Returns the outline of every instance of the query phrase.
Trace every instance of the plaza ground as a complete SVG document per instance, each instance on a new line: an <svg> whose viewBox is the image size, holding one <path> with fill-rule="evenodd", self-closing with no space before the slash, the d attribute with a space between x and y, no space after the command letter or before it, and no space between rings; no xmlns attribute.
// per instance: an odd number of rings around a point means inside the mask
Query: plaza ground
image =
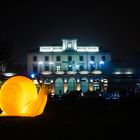
<svg viewBox="0 0 140 140"><path fill-rule="evenodd" d="M0 135L10 139L11 138L19 139L22 138L34 138L41 139L39 138L52 139L76 139L81 138L88 139L92 139L96 138L100 139L116 139L130 137L134 139L140 135L140 107L139 109L140 103L140 98L128 98L116 100L106 100L99 98L91 97L93 98L85 97L74 97L70 98L61 99L63 98L49 99L44 112L42 115L33 118L27 117L0 117Z"/></svg>

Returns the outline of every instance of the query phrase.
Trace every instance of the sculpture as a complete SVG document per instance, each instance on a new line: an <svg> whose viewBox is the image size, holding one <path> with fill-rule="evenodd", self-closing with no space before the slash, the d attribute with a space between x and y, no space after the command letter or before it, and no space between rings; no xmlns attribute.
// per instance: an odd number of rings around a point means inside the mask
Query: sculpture
<svg viewBox="0 0 140 140"><path fill-rule="evenodd" d="M0 90L0 108L2 111L1 116L25 116L32 117L37 116L43 113L45 107L47 102L48 97L47 94L49 94L51 90L51 89L50 85L44 85L44 83L40 86L39 93L38 92L36 87L32 80L24 76L15 76L10 78L6 81L5 81Z"/></svg>

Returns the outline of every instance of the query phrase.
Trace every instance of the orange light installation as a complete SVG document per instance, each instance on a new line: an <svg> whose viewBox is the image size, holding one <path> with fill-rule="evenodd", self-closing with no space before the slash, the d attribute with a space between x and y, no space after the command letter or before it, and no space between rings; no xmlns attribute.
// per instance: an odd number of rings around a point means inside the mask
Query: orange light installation
<svg viewBox="0 0 140 140"><path fill-rule="evenodd" d="M43 83L40 89L38 94L37 89L35 85L32 80L26 77L22 76L15 76L11 78L10 78L6 81L5 81L0 90L0 108L2 111L1 116L28 116L32 117L37 116L43 113L45 107L47 102L47 95L50 91L51 90L50 86L45 86Z"/></svg>

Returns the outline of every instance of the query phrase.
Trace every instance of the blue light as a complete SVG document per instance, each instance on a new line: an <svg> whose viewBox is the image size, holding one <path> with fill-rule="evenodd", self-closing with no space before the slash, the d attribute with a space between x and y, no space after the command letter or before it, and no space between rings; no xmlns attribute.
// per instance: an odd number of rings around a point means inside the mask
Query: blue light
<svg viewBox="0 0 140 140"><path fill-rule="evenodd" d="M35 78L35 74L32 73L31 76L32 80L33 79Z"/></svg>
<svg viewBox="0 0 140 140"><path fill-rule="evenodd" d="M103 64L104 64L104 61L101 61L98 63Z"/></svg>
<svg viewBox="0 0 140 140"><path fill-rule="evenodd" d="M93 64L95 63L92 61L90 61L91 66Z"/></svg>

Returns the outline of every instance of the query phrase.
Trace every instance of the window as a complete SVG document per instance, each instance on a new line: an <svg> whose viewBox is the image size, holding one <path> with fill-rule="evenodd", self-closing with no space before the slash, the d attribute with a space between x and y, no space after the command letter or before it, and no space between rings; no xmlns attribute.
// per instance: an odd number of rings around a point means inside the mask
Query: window
<svg viewBox="0 0 140 140"><path fill-rule="evenodd" d="M84 70L84 68L82 64L80 67L80 71Z"/></svg>
<svg viewBox="0 0 140 140"><path fill-rule="evenodd" d="M45 67L45 71L49 71L49 66L47 64Z"/></svg>
<svg viewBox="0 0 140 140"><path fill-rule="evenodd" d="M72 56L68 56L68 61L72 61Z"/></svg>
<svg viewBox="0 0 140 140"><path fill-rule="evenodd" d="M79 60L82 61L83 61L83 56L79 56Z"/></svg>
<svg viewBox="0 0 140 140"><path fill-rule="evenodd" d="M36 73L37 73L37 66L33 66L33 72Z"/></svg>
<svg viewBox="0 0 140 140"><path fill-rule="evenodd" d="M60 56L56 56L56 61L61 61L61 60Z"/></svg>
<svg viewBox="0 0 140 140"><path fill-rule="evenodd" d="M58 66L56 67L57 71L60 71L60 68L62 67Z"/></svg>
<svg viewBox="0 0 140 140"><path fill-rule="evenodd" d="M49 61L49 56L45 56L45 61Z"/></svg>
<svg viewBox="0 0 140 140"><path fill-rule="evenodd" d="M105 61L106 60L106 56L102 56L102 61Z"/></svg>
<svg viewBox="0 0 140 140"><path fill-rule="evenodd" d="M37 56L33 56L33 61L36 62L37 60Z"/></svg>
<svg viewBox="0 0 140 140"><path fill-rule="evenodd" d="M95 65L91 65L91 71L94 71L95 69Z"/></svg>
<svg viewBox="0 0 140 140"><path fill-rule="evenodd" d="M72 71L72 65L68 65L68 71Z"/></svg>
<svg viewBox="0 0 140 140"><path fill-rule="evenodd" d="M95 60L95 56L91 56L91 61L94 61Z"/></svg>

